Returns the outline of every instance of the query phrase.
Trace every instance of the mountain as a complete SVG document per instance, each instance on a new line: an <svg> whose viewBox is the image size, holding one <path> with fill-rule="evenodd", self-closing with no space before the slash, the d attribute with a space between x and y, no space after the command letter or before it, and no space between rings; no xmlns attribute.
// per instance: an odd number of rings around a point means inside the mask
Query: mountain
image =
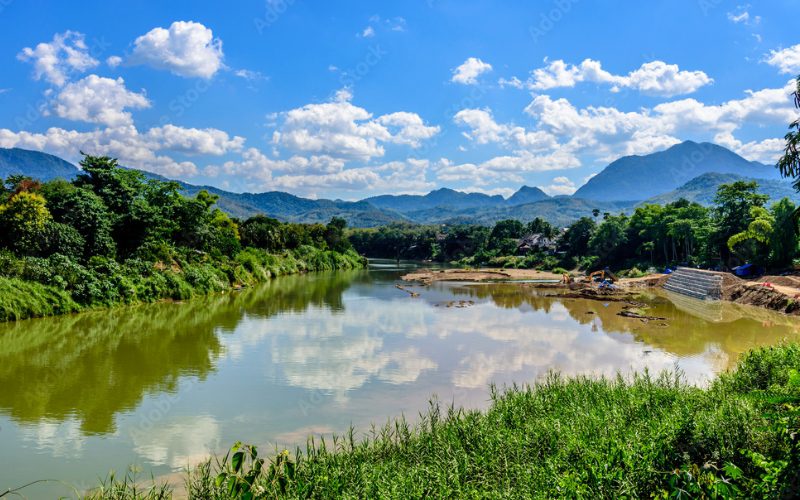
<svg viewBox="0 0 800 500"><path fill-rule="evenodd" d="M492 196L480 193L466 193L447 188L441 188L424 195L382 195L361 200L379 208L392 210L402 213L406 213L411 211L445 207L456 209L461 209L492 206L496 206L505 203L505 199L499 195Z"/></svg>
<svg viewBox="0 0 800 500"><path fill-rule="evenodd" d="M243 218L258 214L265 214L286 222L327 223L333 216L344 217L352 227L370 227L409 220L398 213L380 209L364 202L349 202L338 200L314 200L302 198L283 192L249 193L235 193L208 186L198 186L179 181L180 186L187 195L191 196L204 189L220 197L217 203L218 207L233 216ZM45 181L60 177L68 179L75 177L80 170L70 163L55 156L40 152L20 149L0 149L0 178L5 178L11 175L20 174ZM165 181L170 180L162 176L147 172L142 172L149 178Z"/></svg>
<svg viewBox="0 0 800 500"><path fill-rule="evenodd" d="M538 187L522 186L521 188L506 200L506 204L511 205L520 205L539 201L549 199L550 197Z"/></svg>
<svg viewBox="0 0 800 500"><path fill-rule="evenodd" d="M10 149L0 148L0 178L4 179L12 175L25 175L39 180L46 181L57 178L72 179L79 171L78 167L56 156L40 152L14 148Z"/></svg>
<svg viewBox="0 0 800 500"><path fill-rule="evenodd" d="M579 218L585 216L591 217L594 209L615 214L622 212L629 212L633 209L634 203L626 202L598 202L564 196L559 196L535 202L511 206L483 207L457 210L445 208L428 209L410 212L405 215L414 221L423 224L445 224L468 223L492 224L500 220L514 219L527 223L535 218L540 217L559 227L565 227Z"/></svg>
<svg viewBox="0 0 800 500"><path fill-rule="evenodd" d="M734 174L711 173L706 173L695 178L675 190L649 198L646 203L666 204L682 198L705 205L712 205L717 189L720 185L732 183L740 180L747 181L755 180L759 186L757 191L770 197L770 202L778 201L786 196L796 202L800 202L800 193L793 189L791 182L784 180L754 179L744 177Z"/></svg>
<svg viewBox="0 0 800 500"><path fill-rule="evenodd" d="M629 200L641 201L678 188L699 175L712 172L717 173L734 174L749 178L778 180L779 176L777 169L757 162L752 162L723 147L714 144L686 141L662 151L643 156L625 156L613 162L576 191L573 197L600 201Z"/></svg>

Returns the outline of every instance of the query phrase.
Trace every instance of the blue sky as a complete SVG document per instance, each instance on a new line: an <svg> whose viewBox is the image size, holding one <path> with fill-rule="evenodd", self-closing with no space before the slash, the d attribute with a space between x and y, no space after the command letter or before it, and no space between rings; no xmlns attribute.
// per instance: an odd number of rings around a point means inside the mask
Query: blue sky
<svg viewBox="0 0 800 500"><path fill-rule="evenodd" d="M797 1L775 1L750 4L717 0L642 2L565 0L521 2L427 0L396 2L278 0L230 2L79 2L0 0L0 146L43 150L77 162L80 151L118 157L123 164L191 182L238 191L282 190L305 196L353 199L384 193L423 193L442 186L507 195L523 184L539 186L552 194L569 194L616 157L658 151L684 139L715 141L751 159L772 163L779 153L787 124L796 116L789 98L790 80L800 72L800 41L796 31Z"/></svg>

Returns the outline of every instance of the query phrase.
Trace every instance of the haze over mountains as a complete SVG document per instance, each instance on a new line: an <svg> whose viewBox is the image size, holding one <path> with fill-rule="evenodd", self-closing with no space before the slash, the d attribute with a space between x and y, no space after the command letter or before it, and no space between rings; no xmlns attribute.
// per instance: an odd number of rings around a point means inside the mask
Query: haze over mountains
<svg viewBox="0 0 800 500"><path fill-rule="evenodd" d="M477 223L490 224L499 220L513 218L528 221L538 216L558 225L565 225L582 216L590 215L594 209L607 212L629 211L642 202L668 203L682 197L704 204L711 204L718 185L744 179L758 179L761 192L775 200L787 196L800 202L800 197L787 180L782 180L775 167L748 161L728 149L714 144L687 141L651 155L623 157L613 162L570 196L551 197L537 187L523 186L508 199L479 193L466 193L443 187L424 195L384 195L353 202L349 201L302 198L285 192L234 193L208 186L200 186L179 182L189 196L203 189L219 196L218 207L234 216L243 218L262 213L285 221L300 222L326 222L333 216L344 217L351 226L368 227L397 222L433 224L452 223ZM80 171L77 167L55 156L35 151L0 148L0 179L18 173L42 180L74 177ZM167 180L160 176L145 172L148 177Z"/></svg>

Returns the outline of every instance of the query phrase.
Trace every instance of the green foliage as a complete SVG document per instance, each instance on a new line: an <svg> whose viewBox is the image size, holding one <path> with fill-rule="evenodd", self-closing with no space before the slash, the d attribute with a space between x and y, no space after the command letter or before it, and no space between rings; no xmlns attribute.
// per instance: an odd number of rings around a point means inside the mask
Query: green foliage
<svg viewBox="0 0 800 500"><path fill-rule="evenodd" d="M800 117L789 123L789 131L785 136L785 146L784 153L779 160L777 165L783 177L794 178L794 186L796 190L800 191ZM800 109L800 76L798 76L796 82L797 86L795 92L792 94L795 107Z"/></svg>
<svg viewBox="0 0 800 500"><path fill-rule="evenodd" d="M800 385L800 346L794 344L757 349L745 355L736 370L723 375L704 389L685 384L679 374L666 372L656 376L646 372L627 378L566 378L552 373L531 386L512 386L501 391L491 387L491 405L484 411L444 407L435 398L414 427L401 417L369 432L359 441L353 429L331 439L309 437L305 452L277 452L270 461L259 457L255 447L237 443L219 463L207 462L192 470L186 481L189 498L507 498L730 498L790 498L797 494L800 477L799 419Z"/></svg>
<svg viewBox="0 0 800 500"><path fill-rule="evenodd" d="M344 220L335 218L327 225L283 224L265 217L256 217L244 223L247 244L263 248L242 248L239 224L215 206L218 197L202 190L190 198L182 196L178 183L146 180L141 173L120 168L113 158L86 156L81 163L83 171L73 183L57 179L42 185L30 179L18 176L7 179L0 194L0 245L8 250L0 253L0 276L28 284L30 291L21 298L12 297L9 287L0 293L3 310L0 320L46 315L86 308L168 299L184 300L200 294L222 291L289 273L362 267L366 262L353 252L346 237ZM43 297L54 303L47 307L42 304Z"/></svg>

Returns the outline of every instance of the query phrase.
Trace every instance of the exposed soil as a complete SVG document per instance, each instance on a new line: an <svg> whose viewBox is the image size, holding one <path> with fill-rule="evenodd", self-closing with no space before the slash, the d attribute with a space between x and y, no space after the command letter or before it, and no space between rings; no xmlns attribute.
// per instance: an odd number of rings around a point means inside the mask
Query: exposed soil
<svg viewBox="0 0 800 500"><path fill-rule="evenodd" d="M446 269L442 270L420 270L407 274L401 278L406 281L418 281L424 284L429 284L435 281L467 281L472 282L495 281L545 280L560 280L563 276L554 273L525 269L481 269L477 270L459 269Z"/></svg>
<svg viewBox="0 0 800 500"><path fill-rule="evenodd" d="M495 281L512 283L521 281L520 286L533 288L558 290L557 296L563 298L599 300L611 302L626 302L634 306L639 305L631 299L636 295L632 290L662 287L668 279L668 275L656 274L638 278L624 278L616 282L613 289L598 290L596 284L582 281L581 277L572 277L576 280L568 285L561 283L538 283L531 280L561 280L562 275L541 271L522 269L448 269L444 270L421 270L410 273L401 278L406 281L416 281L428 285L436 281L456 281L479 282ZM793 315L800 315L800 276L766 276L753 280L744 280L727 273L722 275L722 299L740 304L760 307ZM645 317L639 319L652 319Z"/></svg>

